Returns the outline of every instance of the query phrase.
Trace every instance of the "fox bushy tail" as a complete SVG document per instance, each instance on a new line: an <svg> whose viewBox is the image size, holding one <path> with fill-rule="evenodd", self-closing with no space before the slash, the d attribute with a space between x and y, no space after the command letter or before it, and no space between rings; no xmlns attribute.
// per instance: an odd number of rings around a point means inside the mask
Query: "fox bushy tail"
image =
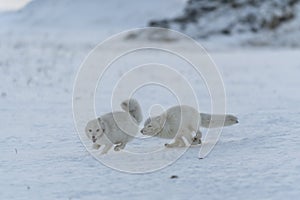
<svg viewBox="0 0 300 200"><path fill-rule="evenodd" d="M200 113L201 121L201 126L207 128L215 128L219 127L228 126L238 123L238 119L236 116L230 115L213 115L204 113Z"/></svg>

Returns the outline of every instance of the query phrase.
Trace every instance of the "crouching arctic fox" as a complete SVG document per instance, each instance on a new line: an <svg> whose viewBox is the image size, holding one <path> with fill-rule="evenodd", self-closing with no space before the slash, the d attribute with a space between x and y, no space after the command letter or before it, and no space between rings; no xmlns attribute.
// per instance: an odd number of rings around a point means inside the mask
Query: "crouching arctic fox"
<svg viewBox="0 0 300 200"><path fill-rule="evenodd" d="M229 126L238 123L237 117L230 115L212 115L208 114L200 113L192 107L188 106L175 106L168 109L167 111L160 115L152 118L148 118L144 124L144 128L140 131L144 135L148 135L162 138L171 139L175 139L174 143L165 144L166 147L181 147L186 146L183 138L185 138L189 145L192 144L192 145L201 144L201 140L202 134L199 129L200 126L207 128L214 128L224 126ZM195 137L191 134L194 132L196 133Z"/></svg>
<svg viewBox="0 0 300 200"><path fill-rule="evenodd" d="M126 144L134 138L135 134L137 134L139 130L138 126L142 121L142 114L140 106L138 102L134 99L129 99L121 103L121 107L124 111L113 112L105 114L98 118L88 122L88 123L85 129L86 134L89 139L92 140L94 149L99 149L103 145L105 146L100 154L106 154L115 144L114 150L119 151L125 148Z"/></svg>

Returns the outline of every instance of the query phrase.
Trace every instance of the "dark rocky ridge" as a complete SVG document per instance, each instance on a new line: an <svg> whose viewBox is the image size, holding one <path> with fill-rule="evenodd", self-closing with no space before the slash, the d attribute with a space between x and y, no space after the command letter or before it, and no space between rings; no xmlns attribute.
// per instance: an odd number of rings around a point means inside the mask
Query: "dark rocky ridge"
<svg viewBox="0 0 300 200"><path fill-rule="evenodd" d="M152 20L148 24L149 26L169 28L185 32L186 33L195 38L206 38L215 35L223 35L227 36L236 34L251 33L256 33L264 31L271 32L279 28L283 24L292 20L297 16L297 7L299 4L300 0L189 0L186 4L182 15L170 19Z"/></svg>

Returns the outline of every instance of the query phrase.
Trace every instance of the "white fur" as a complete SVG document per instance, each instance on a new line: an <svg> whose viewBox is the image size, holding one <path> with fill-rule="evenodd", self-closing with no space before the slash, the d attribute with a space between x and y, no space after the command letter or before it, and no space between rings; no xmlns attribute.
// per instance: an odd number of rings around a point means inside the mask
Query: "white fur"
<svg viewBox="0 0 300 200"><path fill-rule="evenodd" d="M199 126L210 128L224 126L228 126L233 124L238 123L237 118L232 115L219 115L201 114L195 109L189 106L174 106L169 109L165 112L159 116L147 119L141 132L141 133L145 135L149 135L162 138L175 139L174 143L169 144L165 144L166 147L180 147L185 145L184 138L188 144L201 144L201 140L202 134L199 130ZM194 138L192 134L194 132L196 134Z"/></svg>
<svg viewBox="0 0 300 200"><path fill-rule="evenodd" d="M96 119L89 121L85 129L86 134L88 138L92 140L94 149L99 149L103 145L105 146L100 154L105 154L115 145L114 151L118 151L125 148L126 144L133 139L133 137L137 134L139 129L138 124L142 121L142 117L140 107L137 101L132 99L121 102L121 106L124 111L120 111L106 114Z"/></svg>

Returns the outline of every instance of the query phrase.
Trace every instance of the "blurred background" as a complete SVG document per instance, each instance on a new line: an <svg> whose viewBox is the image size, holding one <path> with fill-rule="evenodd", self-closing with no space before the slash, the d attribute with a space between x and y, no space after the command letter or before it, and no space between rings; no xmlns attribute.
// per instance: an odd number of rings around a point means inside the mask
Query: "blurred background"
<svg viewBox="0 0 300 200"><path fill-rule="evenodd" d="M18 10L20 9L30 2L30 0L1 0L0 3L0 10L3 11L7 11Z"/></svg>
<svg viewBox="0 0 300 200"><path fill-rule="evenodd" d="M1 32L7 32L10 30L21 29L28 34L33 32L54 33L63 32L63 35L79 35L74 33L75 30L99 40L100 36L104 37L122 30L132 28L150 26L155 26L169 28L183 32L194 38L203 42L217 43L217 46L228 45L269 46L281 46L292 47L299 46L299 40L296 39L299 34L299 0L272 0L268 1L248 0L184 0L162 1L155 0L150 2L145 1L131 0L127 2L113 0L108 2L96 0L90 0L87 2L79 0L0 0L1 20Z"/></svg>

